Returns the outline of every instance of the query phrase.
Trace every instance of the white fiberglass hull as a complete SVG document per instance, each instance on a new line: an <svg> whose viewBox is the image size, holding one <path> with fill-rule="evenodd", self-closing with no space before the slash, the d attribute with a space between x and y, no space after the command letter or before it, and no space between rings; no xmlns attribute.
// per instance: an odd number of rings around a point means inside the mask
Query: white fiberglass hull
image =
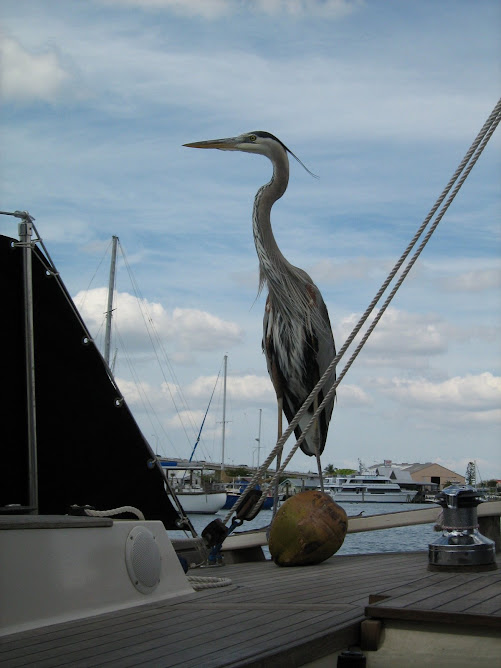
<svg viewBox="0 0 501 668"><path fill-rule="evenodd" d="M223 508L226 502L226 492L215 492L193 491L187 492L177 491L176 495L180 502L186 514L214 514Z"/></svg>
<svg viewBox="0 0 501 668"><path fill-rule="evenodd" d="M0 516L0 588L2 600L0 606L0 636L124 609L153 602L159 602L195 593L185 575L163 524L159 521L119 520L113 521L109 518L100 518L44 515L40 516Z"/></svg>
<svg viewBox="0 0 501 668"><path fill-rule="evenodd" d="M404 491L386 492L382 493L378 490L376 493L369 490L362 490L358 492L349 490L347 491L331 492L332 498L338 503L346 502L353 503L402 503L411 502L418 492L412 490Z"/></svg>

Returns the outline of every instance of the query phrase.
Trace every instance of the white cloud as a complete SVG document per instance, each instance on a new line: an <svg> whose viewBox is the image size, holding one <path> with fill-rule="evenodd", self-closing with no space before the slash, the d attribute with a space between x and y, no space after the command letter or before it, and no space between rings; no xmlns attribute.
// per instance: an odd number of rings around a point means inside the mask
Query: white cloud
<svg viewBox="0 0 501 668"><path fill-rule="evenodd" d="M342 383L337 391L337 399L339 406L343 407L346 406L352 406L367 405L374 402L363 388L359 386L346 384Z"/></svg>
<svg viewBox="0 0 501 668"><path fill-rule="evenodd" d="M362 3L360 0L255 0L255 2L250 2L250 5L255 7L259 10L269 14L285 13L297 16L301 16L305 14L327 18L341 18L355 11Z"/></svg>
<svg viewBox="0 0 501 668"><path fill-rule="evenodd" d="M171 11L177 14L192 16L200 16L207 19L212 19L228 13L232 10L233 3L228 0L125 0L99 0L102 4L123 6L126 7L133 7L144 10Z"/></svg>
<svg viewBox="0 0 501 668"><path fill-rule="evenodd" d="M287 14L295 16L310 15L333 18L341 18L352 12L363 3L359 0L247 0L245 3L248 9L266 14ZM135 7L139 9L163 11L171 11L177 14L192 16L200 16L207 19L211 19L235 12L237 3L233 0L99 0L105 4L112 5L121 5L127 7Z"/></svg>
<svg viewBox="0 0 501 668"><path fill-rule="evenodd" d="M151 399L153 397L157 394L155 389L148 382L136 382L122 378L116 378L115 380L119 388L129 405L142 405L145 398Z"/></svg>
<svg viewBox="0 0 501 668"><path fill-rule="evenodd" d="M175 308L172 315L172 336L178 336L182 337L184 347L193 348L200 350L209 350L220 349L223 345L233 344L241 340L243 335L241 328L234 323L223 320L207 312L194 309L187 309Z"/></svg>
<svg viewBox="0 0 501 668"><path fill-rule="evenodd" d="M49 101L54 101L71 77L64 68L56 52L48 49L40 53L33 53L26 50L17 40L4 36L0 43L0 55L2 63L0 70L0 89L5 99L20 101L34 100Z"/></svg>
<svg viewBox="0 0 501 668"><path fill-rule="evenodd" d="M469 292L480 292L484 290L495 289L501 287L501 269L491 268L490 269L478 270L466 272L457 275L444 278L440 281L441 286L447 291L456 292L460 291Z"/></svg>
<svg viewBox="0 0 501 668"><path fill-rule="evenodd" d="M419 363L418 358L441 354L447 350L447 326L441 317L434 314L417 314L388 308L372 333L363 349L364 359L367 363L374 364L397 366L404 362L414 364ZM341 320L337 329L336 340L343 342L347 339L360 318L360 314L351 314ZM354 346L358 343L365 329L357 336L349 351L354 351ZM372 314L366 323L365 328L371 324L376 315Z"/></svg>
<svg viewBox="0 0 501 668"><path fill-rule="evenodd" d="M488 371L481 374L454 377L442 382L435 383L425 379L409 380L395 378L390 381L382 381L384 393L400 403L420 409L460 412L470 418L472 413L476 413L479 420L492 421L499 421L501 417L501 377L496 377Z"/></svg>
<svg viewBox="0 0 501 668"><path fill-rule="evenodd" d="M182 425L190 424L191 425L201 425L205 415L205 411L199 410L182 410L177 414L168 418L166 422L166 426L173 428L178 428Z"/></svg>
<svg viewBox="0 0 501 668"><path fill-rule="evenodd" d="M227 393L231 397L233 402L254 402L258 400L268 400L275 397L275 393L269 377L253 375L233 376L229 375L227 378ZM209 397L216 382L216 376L205 376L197 379L186 388L186 395L193 397Z"/></svg>
<svg viewBox="0 0 501 668"><path fill-rule="evenodd" d="M158 339L181 352L204 351L216 350L224 346L234 345L242 340L243 334L241 329L237 324L222 319L208 312L195 309L184 309L176 308L170 313L159 303L149 301L145 299L140 300L126 292L115 292L114 299L113 325L126 345L127 349L138 351L151 350L146 322L153 338ZM107 288L96 288L86 291L81 291L75 296L74 300L94 337L103 329L107 299Z"/></svg>

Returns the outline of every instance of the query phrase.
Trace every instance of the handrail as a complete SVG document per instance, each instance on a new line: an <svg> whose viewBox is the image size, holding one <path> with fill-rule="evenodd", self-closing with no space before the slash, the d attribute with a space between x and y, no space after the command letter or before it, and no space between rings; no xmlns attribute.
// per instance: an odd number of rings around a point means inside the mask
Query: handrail
<svg viewBox="0 0 501 668"><path fill-rule="evenodd" d="M442 510L441 506L430 504L430 507L413 510L408 510L391 513L374 515L365 517L359 516L348 518L348 527L347 534L356 533L423 524L432 524L436 521ZM267 545L267 529L230 534L225 540L222 547L223 552L226 551ZM478 518L487 517L501 517L501 501L491 501L478 505L477 514Z"/></svg>

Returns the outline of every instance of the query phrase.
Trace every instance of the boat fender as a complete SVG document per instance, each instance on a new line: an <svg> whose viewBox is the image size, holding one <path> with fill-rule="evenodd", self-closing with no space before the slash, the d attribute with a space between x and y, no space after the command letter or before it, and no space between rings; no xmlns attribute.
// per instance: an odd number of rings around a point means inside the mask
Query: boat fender
<svg viewBox="0 0 501 668"><path fill-rule="evenodd" d="M261 508L261 507L256 508L258 502L261 498L263 492L257 489L252 489L245 493L247 494L242 504L238 509L236 513L236 518L240 520L245 520L250 521L256 517Z"/></svg>

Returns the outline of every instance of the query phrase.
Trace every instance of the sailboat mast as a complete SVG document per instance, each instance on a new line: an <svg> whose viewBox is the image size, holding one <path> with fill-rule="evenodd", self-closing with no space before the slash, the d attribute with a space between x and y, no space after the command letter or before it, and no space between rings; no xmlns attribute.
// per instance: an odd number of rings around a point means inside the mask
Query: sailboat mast
<svg viewBox="0 0 501 668"><path fill-rule="evenodd" d="M226 414L226 394L227 372L227 361L228 357L226 354L224 357L224 370L223 393L223 406L222 429L222 443L221 466L221 473L223 473L225 466L224 462L225 454L225 436Z"/></svg>
<svg viewBox="0 0 501 668"><path fill-rule="evenodd" d="M34 337L33 291L32 276L32 239L33 225L31 217L26 213L18 227L20 240L19 244L23 253L23 276L24 298L25 330L25 357L27 402L26 421L28 433L29 499L30 512L38 515L38 475L37 452L36 406L35 389L35 360Z"/></svg>
<svg viewBox="0 0 501 668"><path fill-rule="evenodd" d="M110 365L110 355L111 333L111 325L113 309L113 297L115 281L116 261L118 237L116 236L112 236L112 249L110 269L108 293L108 298L106 314L105 347L104 345L104 358L109 368Z"/></svg>

